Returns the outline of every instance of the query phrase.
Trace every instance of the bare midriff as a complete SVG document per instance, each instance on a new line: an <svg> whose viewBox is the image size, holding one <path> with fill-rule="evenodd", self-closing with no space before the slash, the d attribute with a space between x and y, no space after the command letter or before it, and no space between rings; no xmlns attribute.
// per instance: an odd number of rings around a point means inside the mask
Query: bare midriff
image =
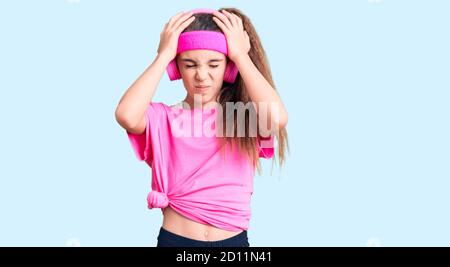
<svg viewBox="0 0 450 267"><path fill-rule="evenodd" d="M237 235L243 231L229 231L218 228L211 225L202 224L185 217L174 210L169 206L165 207L163 210L163 223L162 227L166 230L171 232L191 239L203 241L216 241L226 239Z"/></svg>

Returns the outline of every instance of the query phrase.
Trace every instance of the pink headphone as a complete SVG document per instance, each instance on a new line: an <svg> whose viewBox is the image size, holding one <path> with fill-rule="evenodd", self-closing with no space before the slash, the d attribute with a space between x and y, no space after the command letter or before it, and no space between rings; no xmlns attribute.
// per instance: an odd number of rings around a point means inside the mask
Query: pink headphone
<svg viewBox="0 0 450 267"><path fill-rule="evenodd" d="M193 31L181 33L178 40L177 55L182 52L190 50L203 49L212 50L220 52L224 54L224 55L228 55L228 50L226 38L224 34L220 32L212 31L203 30L199 31ZM238 69L234 63L230 60L229 60L226 67L224 77L224 81L230 83L234 83L238 73ZM181 75L180 73L175 59L171 60L166 69L169 77L170 81L181 79ZM212 14L214 10L208 9L195 9L191 11L195 14L200 13L207 13Z"/></svg>

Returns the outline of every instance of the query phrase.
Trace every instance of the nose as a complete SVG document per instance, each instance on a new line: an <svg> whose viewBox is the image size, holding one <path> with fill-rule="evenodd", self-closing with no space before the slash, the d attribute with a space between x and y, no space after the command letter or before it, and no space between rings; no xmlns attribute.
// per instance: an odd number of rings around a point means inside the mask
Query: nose
<svg viewBox="0 0 450 267"><path fill-rule="evenodd" d="M195 78L200 81L203 81L207 79L208 75L208 70L205 68L198 68L196 72Z"/></svg>

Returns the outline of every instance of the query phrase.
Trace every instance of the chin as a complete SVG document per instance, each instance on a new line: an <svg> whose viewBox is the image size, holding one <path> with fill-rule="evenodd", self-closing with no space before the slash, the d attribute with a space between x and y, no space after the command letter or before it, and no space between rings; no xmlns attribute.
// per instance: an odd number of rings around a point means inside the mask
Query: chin
<svg viewBox="0 0 450 267"><path fill-rule="evenodd" d="M216 99L218 91L216 94L212 91L202 92L192 91L192 92L191 96L193 100L196 97L194 96L199 96L201 97L201 101L198 101L202 103L202 105L208 103L212 101L217 101Z"/></svg>

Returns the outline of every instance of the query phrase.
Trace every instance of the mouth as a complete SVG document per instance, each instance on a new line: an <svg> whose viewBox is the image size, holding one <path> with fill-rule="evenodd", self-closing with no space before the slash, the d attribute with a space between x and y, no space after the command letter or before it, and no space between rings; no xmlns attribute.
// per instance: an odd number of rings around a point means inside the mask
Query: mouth
<svg viewBox="0 0 450 267"><path fill-rule="evenodd" d="M204 92L208 90L210 87L211 86L195 86L195 89L200 92Z"/></svg>

